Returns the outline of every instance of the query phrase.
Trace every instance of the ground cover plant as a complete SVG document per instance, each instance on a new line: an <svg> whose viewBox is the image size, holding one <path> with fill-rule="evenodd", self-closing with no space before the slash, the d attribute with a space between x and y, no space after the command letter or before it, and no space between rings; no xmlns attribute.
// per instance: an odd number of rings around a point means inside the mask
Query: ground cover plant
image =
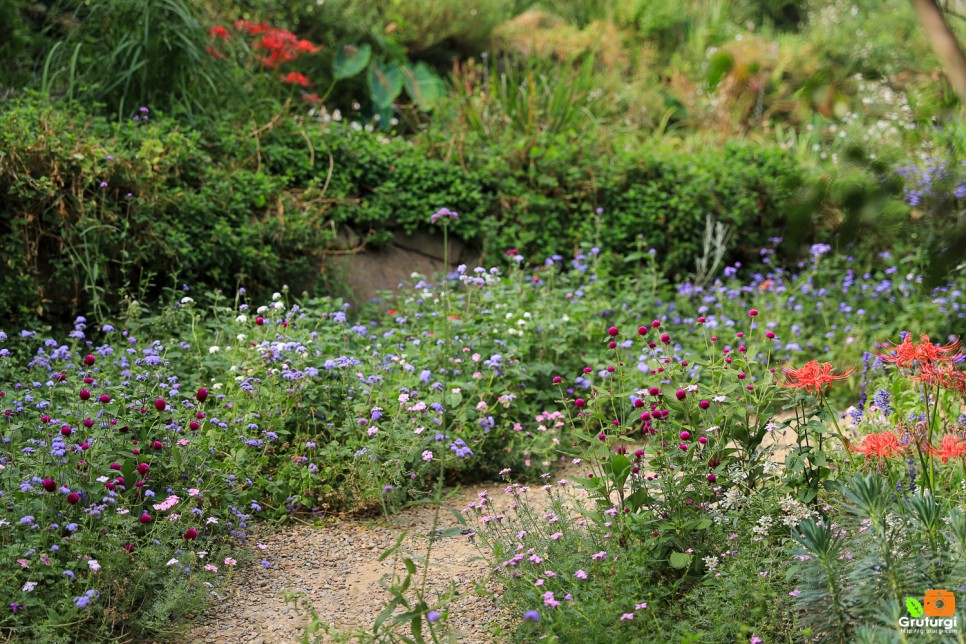
<svg viewBox="0 0 966 644"><path fill-rule="evenodd" d="M742 280L736 267L704 288L688 282L672 290L655 270L643 268L631 281L611 276L607 254L591 248L568 263L550 256L539 271L528 268L515 251L507 252L505 266L471 270L460 265L443 281L415 275L412 285L360 314L333 298L296 298L284 288L257 306L244 292L195 294L185 286L168 307L152 313L134 304L110 323L78 318L66 339L27 329L6 332L0 366L4 395L4 538L10 611L4 625L22 636L66 637L169 632L172 617L221 590L241 555L251 520L281 520L299 513L398 506L450 482L509 473L536 481L564 457L599 463L605 469L583 484L601 502L622 490L628 474L620 463L636 459L653 471L679 469L689 476L662 478L662 491L628 490L614 540L640 539L641 548L628 548L643 561L674 559L670 579L689 579L701 569L696 561L720 555L712 546L696 547L712 532L758 525L733 518L727 528L707 522L708 507L745 490L761 517L778 507L810 508L832 472L834 438L823 428L781 467L766 461L761 443L775 427L769 416L776 375L757 361L804 363L813 356L855 361L852 344L867 345L876 334L894 335L898 326L962 320L961 285L952 284L929 291L913 273L893 286L894 264L863 275L837 268L819 247L796 274L779 269ZM671 430L662 402L669 387L680 387L669 407L685 412L678 399L693 402L695 418L671 432L689 437L644 459L621 434ZM866 354L858 412L890 395L878 383L884 369ZM636 410L597 434L585 429L588 402ZM846 306L863 307L847 329L820 322L821 316ZM578 405L580 422L566 421L557 404L563 399ZM954 400L932 412L934 425L954 411ZM615 358L599 357L602 330ZM667 507L669 519L653 516L658 497ZM765 610L779 632L788 619ZM458 215L443 210L435 218L446 226ZM656 315L637 330L645 307ZM589 451L575 453L574 440ZM668 541L645 536L666 533Z"/></svg>

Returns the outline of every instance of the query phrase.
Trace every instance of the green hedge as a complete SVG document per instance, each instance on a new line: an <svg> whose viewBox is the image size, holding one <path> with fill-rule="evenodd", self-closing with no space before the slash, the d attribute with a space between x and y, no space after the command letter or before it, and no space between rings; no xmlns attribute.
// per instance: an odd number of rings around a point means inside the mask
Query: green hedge
<svg viewBox="0 0 966 644"><path fill-rule="evenodd" d="M517 248L535 263L556 252L569 257L582 241L619 253L635 249L640 234L671 274L690 271L699 248L707 214L738 227L736 253L751 252L782 229L782 204L801 177L797 164L778 150L743 144L686 152L640 149L602 156L590 153L590 143L559 139L524 166L511 161L512 151L481 147L461 163L434 158L428 147L343 125L326 126L282 117L269 127L225 122L203 132L157 115L145 121L112 122L73 105L52 104L40 99L23 99L0 108L0 248L8 277L0 285L0 311L56 318L115 304L123 295L144 298L181 283L229 290L242 282L248 289L273 289L283 282L302 289L314 287L324 268L324 252L335 244L339 228L347 227L376 247L397 230L410 232L427 225L429 214L444 206L461 214L451 231L494 260L508 248Z"/></svg>

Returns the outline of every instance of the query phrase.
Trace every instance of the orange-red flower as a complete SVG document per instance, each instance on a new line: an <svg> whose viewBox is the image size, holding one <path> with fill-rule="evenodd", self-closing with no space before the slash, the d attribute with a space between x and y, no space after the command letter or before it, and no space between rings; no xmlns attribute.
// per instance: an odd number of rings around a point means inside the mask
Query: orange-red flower
<svg viewBox="0 0 966 644"><path fill-rule="evenodd" d="M220 25L214 25L210 30L210 37L214 39L220 39L226 41L231 39L231 35L229 31L224 27Z"/></svg>
<svg viewBox="0 0 966 644"><path fill-rule="evenodd" d="M854 368L850 367L842 373L837 375L832 373L833 368L830 363L819 363L815 361L809 361L803 367L796 369L787 366L782 370L786 377L786 381L780 385L787 388L796 388L815 393L819 393L823 387L830 385L834 380L843 380L853 372Z"/></svg>
<svg viewBox="0 0 966 644"><path fill-rule="evenodd" d="M943 463L948 462L950 458L962 457L966 456L966 441L953 434L950 434L943 437L938 448L930 446L929 450L933 455L941 457Z"/></svg>
<svg viewBox="0 0 966 644"><path fill-rule="evenodd" d="M283 83L296 84L306 88L312 84L308 77L301 73L293 71L281 80Z"/></svg>
<svg viewBox="0 0 966 644"><path fill-rule="evenodd" d="M966 396L966 372L956 370L952 363L935 364L928 363L921 366L920 373L913 378L929 385L939 386L948 390L956 392L963 396Z"/></svg>
<svg viewBox="0 0 966 644"><path fill-rule="evenodd" d="M894 432L889 431L876 434L869 434L864 437L858 446L849 446L850 451L864 454L868 458L874 456L886 458L902 454L906 448L900 441L898 437Z"/></svg>
<svg viewBox="0 0 966 644"><path fill-rule="evenodd" d="M876 351L883 361L893 363L901 367L919 366L921 368L939 363L951 363L961 355L959 339L944 345L936 345L931 342L928 335L922 334L918 343L913 341L911 334L907 334L900 343L896 344L888 341L878 341L882 348Z"/></svg>

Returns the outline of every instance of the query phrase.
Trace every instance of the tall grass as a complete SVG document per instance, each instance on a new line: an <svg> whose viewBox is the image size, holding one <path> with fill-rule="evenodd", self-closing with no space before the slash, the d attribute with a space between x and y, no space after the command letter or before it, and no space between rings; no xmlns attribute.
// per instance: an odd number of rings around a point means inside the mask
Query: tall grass
<svg viewBox="0 0 966 644"><path fill-rule="evenodd" d="M63 5L72 26L65 39L57 42L50 50L42 69L41 89L52 95L100 103L122 117L132 114L140 106L196 112L209 107L233 88L226 67L216 65L206 50L209 40L208 31L203 19L200 3L189 0L95 0L91 2L70 0Z"/></svg>

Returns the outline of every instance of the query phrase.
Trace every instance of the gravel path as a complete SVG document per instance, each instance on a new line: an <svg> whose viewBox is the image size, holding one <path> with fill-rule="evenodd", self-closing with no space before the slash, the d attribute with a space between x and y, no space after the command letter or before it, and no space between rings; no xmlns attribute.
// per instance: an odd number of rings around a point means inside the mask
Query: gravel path
<svg viewBox="0 0 966 644"><path fill-rule="evenodd" d="M272 561L268 570L255 565L239 571L226 600L210 608L187 634L184 642L268 644L300 642L309 617L306 611L285 600L286 593L302 593L301 601L310 602L319 620L341 631L368 630L391 595L379 583L393 572L394 557L378 562L379 555L394 545L402 532L408 533L402 547L416 559L425 554L428 534L432 527L434 506L427 504L407 508L391 519L336 519L320 525L299 525L263 531L252 540L256 558ZM469 536L438 538L433 548L427 589L431 601L455 584L457 595L449 604L452 640L467 644L480 644L498 641L516 618L501 608L499 582L488 575L488 566ZM505 512L513 499L503 492L506 483L491 483L461 488L447 503L460 511L486 490L492 503L490 511ZM765 444L774 447L773 460L781 460L794 443L794 432L768 434ZM440 511L439 530L461 527L451 512L444 508ZM547 500L547 494L529 493L527 501L539 511ZM555 473L554 479L582 475L573 465ZM320 632L316 642L332 642L336 639ZM535 482L531 487L535 492L541 485ZM254 544L266 545L263 551ZM467 515L468 526L474 519Z"/></svg>
<svg viewBox="0 0 966 644"><path fill-rule="evenodd" d="M320 620L340 630L371 629L371 625L390 595L381 587L380 580L393 572L393 556L380 563L378 557L395 544L401 533L408 532L402 547L410 554L420 557L425 554L428 534L432 527L434 506L426 504L405 509L392 519L337 519L320 526L300 525L258 534L253 541L268 547L263 550L253 546L259 559L268 557L272 564L267 570L255 565L240 571L226 600L210 608L186 636L186 642L271 644L300 641L309 616L284 599L286 593L304 593L303 599L310 602ZM436 597L454 585L458 594L449 604L449 624L457 641L472 644L496 641L498 631L505 631L509 621L499 604L500 585L487 575L488 565L468 535L438 538L433 547L428 584L429 597ZM461 510L487 490L496 509L506 508L512 499L501 491L506 484L490 484L464 487L446 503ZM452 513L444 507L441 511L438 530L461 527ZM322 643L335 640L320 632ZM475 592L484 587L491 595ZM534 501L546 495L533 495Z"/></svg>

